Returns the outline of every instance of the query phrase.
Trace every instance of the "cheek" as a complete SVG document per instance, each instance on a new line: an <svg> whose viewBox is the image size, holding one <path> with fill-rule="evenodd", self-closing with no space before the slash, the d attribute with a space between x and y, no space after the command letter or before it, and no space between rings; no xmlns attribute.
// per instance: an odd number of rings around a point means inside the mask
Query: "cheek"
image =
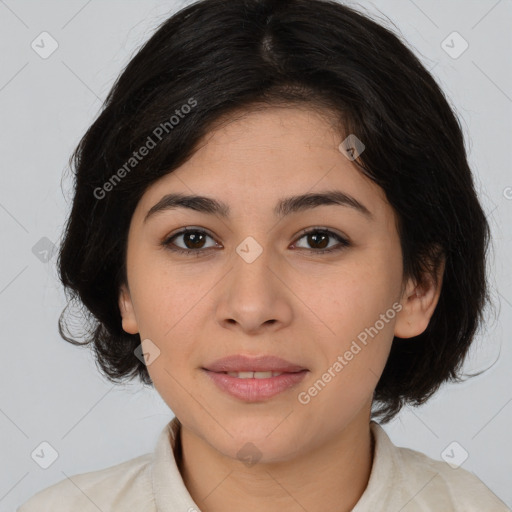
<svg viewBox="0 0 512 512"><path fill-rule="evenodd" d="M215 281L203 272L200 278L197 272L190 266L171 264L165 255L159 255L146 258L140 257L135 271L132 274L130 283L135 303L135 308L141 336L158 339L165 343L171 340L182 327L183 322L187 322L196 312L204 296L213 285Z"/></svg>
<svg viewBox="0 0 512 512"><path fill-rule="evenodd" d="M322 347L317 346L317 351L322 353L320 363L316 368L305 391L315 397L316 407L325 411L325 418L330 416L340 418L357 410L371 397L385 366L389 353L393 336L393 322L392 317L395 311L391 309L387 314L387 323L379 318L380 313L374 315L366 313L366 318L371 318L371 321L360 317L345 315L336 326L336 336L322 341Z"/></svg>
<svg viewBox="0 0 512 512"><path fill-rule="evenodd" d="M395 321L398 307L397 292L400 284L397 270L382 264L384 260L377 258L373 261L361 261L357 264L332 274L328 290L322 290L315 294L310 307L315 310L329 328L329 334L317 339L322 344L318 348L324 355L322 359L323 368L319 368L320 375L331 367L331 373L335 373L338 378L332 380L347 388L362 386L375 386L385 365L393 338ZM333 390L338 386L334 383Z"/></svg>
<svg viewBox="0 0 512 512"><path fill-rule="evenodd" d="M152 308L149 302L144 308L144 325L148 327L141 331L141 336L151 339L156 346L159 355L147 368L149 374L156 390L171 409L176 414L190 407L191 391L193 395L194 386L191 380L191 366L197 346L197 335L192 306L179 300L179 295L165 291L161 297L158 293L152 296L155 301Z"/></svg>
<svg viewBox="0 0 512 512"><path fill-rule="evenodd" d="M322 284L313 288L314 292L309 295L308 305L329 327L333 335L342 339L355 336L365 328L373 325L392 305L400 285L394 282L394 271L390 268L386 269L374 262L360 262L356 265L352 265L331 273L327 280L323 280Z"/></svg>

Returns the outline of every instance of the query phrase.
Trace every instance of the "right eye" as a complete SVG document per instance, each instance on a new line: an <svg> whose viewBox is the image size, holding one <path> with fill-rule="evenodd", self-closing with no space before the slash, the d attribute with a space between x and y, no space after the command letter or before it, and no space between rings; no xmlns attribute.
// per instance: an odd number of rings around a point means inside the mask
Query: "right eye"
<svg viewBox="0 0 512 512"><path fill-rule="evenodd" d="M174 252L185 254L190 254L194 253L198 256L212 248L212 247L203 248L206 237L212 238L206 231L195 228L187 228L180 231L163 240L162 244L165 248ZM184 247L175 244L173 241L180 238L184 239L183 240Z"/></svg>

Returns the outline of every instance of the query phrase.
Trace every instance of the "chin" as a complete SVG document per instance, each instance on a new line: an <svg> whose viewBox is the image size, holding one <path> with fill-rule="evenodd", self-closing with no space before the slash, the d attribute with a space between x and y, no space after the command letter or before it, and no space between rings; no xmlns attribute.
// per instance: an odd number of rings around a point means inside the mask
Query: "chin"
<svg viewBox="0 0 512 512"><path fill-rule="evenodd" d="M215 439L211 437L212 430L205 431L205 436L209 443L225 456L243 461L248 460L247 466L252 465L257 462L262 463L270 463L281 462L292 459L296 454L299 447L306 440L298 438L298 432L292 431L290 423L282 420L287 416L282 414L280 415L263 415L256 418L242 417L223 422L223 426L230 433L228 434L220 427L220 432L216 432Z"/></svg>

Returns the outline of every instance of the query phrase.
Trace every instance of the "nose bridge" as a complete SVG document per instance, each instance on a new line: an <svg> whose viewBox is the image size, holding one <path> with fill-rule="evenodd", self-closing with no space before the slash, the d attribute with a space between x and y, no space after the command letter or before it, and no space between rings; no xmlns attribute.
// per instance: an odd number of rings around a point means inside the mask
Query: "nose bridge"
<svg viewBox="0 0 512 512"><path fill-rule="evenodd" d="M233 277L234 281L233 285L246 291L250 292L254 289L259 292L267 290L268 292L272 286L270 281L275 278L269 267L272 259L271 249L259 242L253 236L247 236L235 249L236 254L234 260Z"/></svg>
<svg viewBox="0 0 512 512"><path fill-rule="evenodd" d="M258 242L255 237L247 236L236 248L233 257L233 265L227 281L223 287L217 312L219 321L231 324L235 321L244 331L256 331L265 324L282 324L291 318L290 307L286 300L286 294L281 288L280 280L275 276L276 270L272 266L277 262L271 249Z"/></svg>

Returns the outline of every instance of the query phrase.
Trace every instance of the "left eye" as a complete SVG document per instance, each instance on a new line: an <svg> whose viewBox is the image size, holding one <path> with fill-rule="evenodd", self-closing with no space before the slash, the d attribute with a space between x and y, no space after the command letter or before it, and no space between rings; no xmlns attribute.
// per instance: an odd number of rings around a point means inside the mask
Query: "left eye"
<svg viewBox="0 0 512 512"><path fill-rule="evenodd" d="M204 248L204 242L207 237L213 239L207 232L199 229L185 229L169 237L161 243L168 249L175 252L189 254L194 253L198 256L210 249L214 248L216 243L209 247ZM317 247L309 248L302 248L309 252L314 253L325 253L343 249L351 245L348 240L329 230L316 228L309 231L304 231L299 239L307 238L308 243ZM173 241L183 236L184 243L184 247L175 244ZM330 247L326 241L333 238L339 242Z"/></svg>
<svg viewBox="0 0 512 512"><path fill-rule="evenodd" d="M305 248L310 252L319 253L332 252L330 251L340 250L351 245L346 239L335 233L327 229L320 229L316 228L306 232L298 240L307 237L307 243L315 245L320 245L321 247L314 249ZM330 247L326 246L324 242L330 238L333 238L337 240L339 244Z"/></svg>

